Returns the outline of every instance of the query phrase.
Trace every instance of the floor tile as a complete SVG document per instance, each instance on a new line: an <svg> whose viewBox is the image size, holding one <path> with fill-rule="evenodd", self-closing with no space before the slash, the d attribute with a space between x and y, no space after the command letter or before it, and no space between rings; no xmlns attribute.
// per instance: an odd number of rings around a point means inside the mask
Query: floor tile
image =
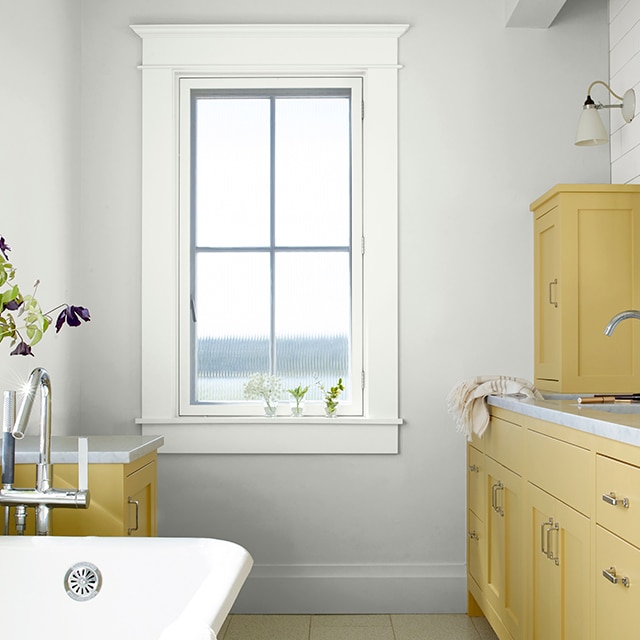
<svg viewBox="0 0 640 640"><path fill-rule="evenodd" d="M432 615L392 615L391 618L396 640L480 640L479 634L470 618L463 614L436 614Z"/></svg>
<svg viewBox="0 0 640 640"><path fill-rule="evenodd" d="M393 631L391 626L386 627L380 626L319 626L311 629L310 640L395 640Z"/></svg>
<svg viewBox="0 0 640 640"><path fill-rule="evenodd" d="M231 619L223 640L309 640L309 632L311 616L307 615L233 615Z"/></svg>
<svg viewBox="0 0 640 640"><path fill-rule="evenodd" d="M319 615L317 614L312 616L311 627L313 629L323 627L344 627L348 626L367 627L391 627L391 620L389 615L367 615L359 614Z"/></svg>
<svg viewBox="0 0 640 640"><path fill-rule="evenodd" d="M481 640L498 640L497 636L494 631L485 617L472 617L471 619L478 632L480 636Z"/></svg>

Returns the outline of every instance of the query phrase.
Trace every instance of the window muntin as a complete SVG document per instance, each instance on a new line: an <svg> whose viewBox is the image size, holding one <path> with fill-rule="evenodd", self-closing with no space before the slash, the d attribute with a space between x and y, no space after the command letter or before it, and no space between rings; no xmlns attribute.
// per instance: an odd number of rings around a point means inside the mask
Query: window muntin
<svg viewBox="0 0 640 640"><path fill-rule="evenodd" d="M182 291L189 282L188 306L182 295L181 320L190 326L188 343L181 330L181 413L185 415L251 415L262 409L243 401L243 386L253 371L270 372L283 377L283 388L312 383L316 374L327 386L342 376L347 388L341 399L342 414L363 415L361 380L362 361L362 254L353 250L353 238L361 238L361 78L309 79L185 79L181 81L181 265L188 265L188 275L181 273ZM312 384L307 399L320 401L320 391ZM307 406L306 413L321 412L321 403Z"/></svg>

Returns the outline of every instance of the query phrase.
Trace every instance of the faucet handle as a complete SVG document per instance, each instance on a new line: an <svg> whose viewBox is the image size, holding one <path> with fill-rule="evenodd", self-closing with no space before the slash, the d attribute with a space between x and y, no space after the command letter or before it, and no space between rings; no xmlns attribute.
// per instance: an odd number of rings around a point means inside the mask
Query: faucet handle
<svg viewBox="0 0 640 640"><path fill-rule="evenodd" d="M80 491L84 491L88 489L88 437L78 437L78 488Z"/></svg>

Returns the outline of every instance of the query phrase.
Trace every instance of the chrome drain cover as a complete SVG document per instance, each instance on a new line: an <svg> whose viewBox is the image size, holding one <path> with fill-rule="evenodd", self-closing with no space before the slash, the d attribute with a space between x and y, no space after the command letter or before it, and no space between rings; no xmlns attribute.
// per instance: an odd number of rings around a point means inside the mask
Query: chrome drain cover
<svg viewBox="0 0 640 640"><path fill-rule="evenodd" d="M80 562L69 568L65 576L64 583L67 595L74 600L79 601L86 601L95 597L101 589L102 583L102 574L96 566L87 562Z"/></svg>

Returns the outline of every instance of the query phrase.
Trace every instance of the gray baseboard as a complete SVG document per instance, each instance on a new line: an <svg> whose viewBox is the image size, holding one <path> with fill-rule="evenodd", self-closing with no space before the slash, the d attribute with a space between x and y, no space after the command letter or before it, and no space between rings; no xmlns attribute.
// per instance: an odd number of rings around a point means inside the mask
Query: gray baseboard
<svg viewBox="0 0 640 640"><path fill-rule="evenodd" d="M256 565L242 589L231 613L240 614L360 614L390 613L418 614L437 613L462 613L466 611L466 566L462 564L440 565Z"/></svg>

